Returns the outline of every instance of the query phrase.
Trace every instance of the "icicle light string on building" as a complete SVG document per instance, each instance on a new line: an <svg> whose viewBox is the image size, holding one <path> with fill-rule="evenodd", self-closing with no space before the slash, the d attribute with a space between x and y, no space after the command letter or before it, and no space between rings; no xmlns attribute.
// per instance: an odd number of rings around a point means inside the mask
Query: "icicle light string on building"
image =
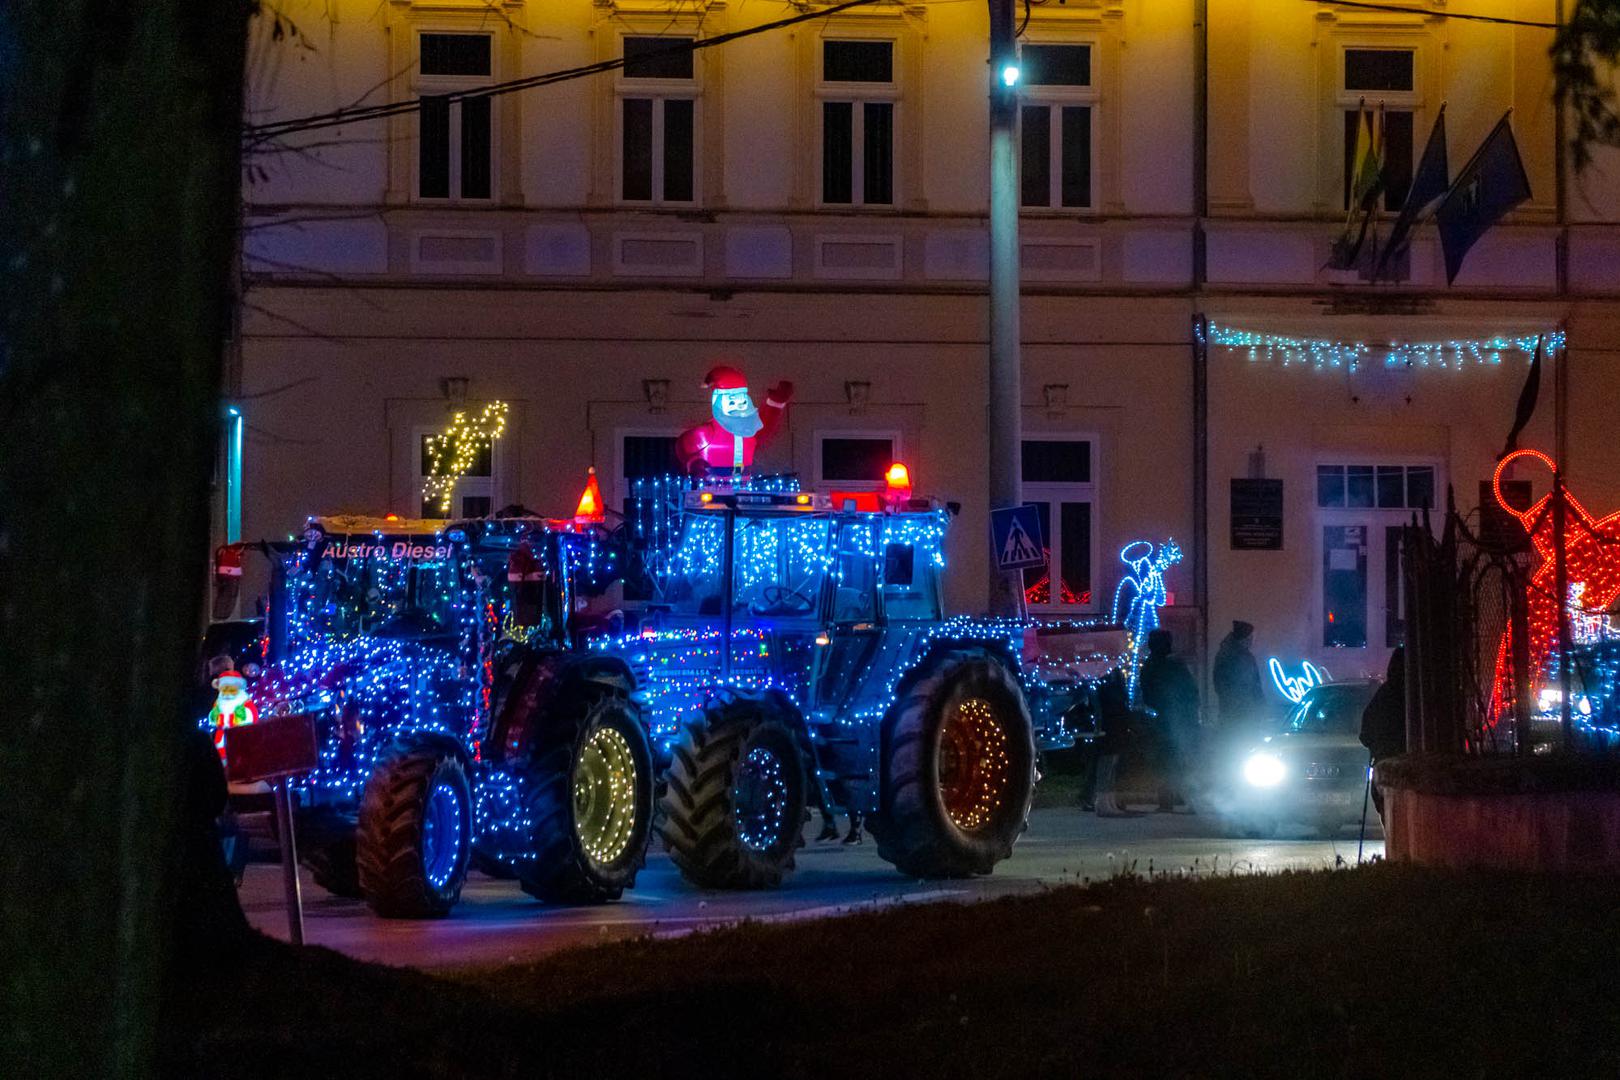
<svg viewBox="0 0 1620 1080"><path fill-rule="evenodd" d="M1292 336L1240 329L1211 322L1205 343L1247 351L1249 361L1321 369L1340 369L1354 372L1363 366L1376 365L1389 369L1403 368L1435 368L1459 371L1470 366L1500 366L1505 356L1518 356L1528 363L1534 357L1539 341L1549 356L1562 350L1566 341L1563 331L1526 335L1432 341L1375 343Z"/></svg>

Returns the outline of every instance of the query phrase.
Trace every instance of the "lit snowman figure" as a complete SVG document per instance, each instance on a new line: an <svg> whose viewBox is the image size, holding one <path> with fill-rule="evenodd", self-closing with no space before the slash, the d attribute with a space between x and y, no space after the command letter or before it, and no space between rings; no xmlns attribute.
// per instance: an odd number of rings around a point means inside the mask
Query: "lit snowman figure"
<svg viewBox="0 0 1620 1080"><path fill-rule="evenodd" d="M246 678L234 670L227 670L213 680L211 685L217 690L217 696L208 718L213 731L214 746L223 761L225 754L225 733L228 728L254 723L258 719L257 709L247 692Z"/></svg>

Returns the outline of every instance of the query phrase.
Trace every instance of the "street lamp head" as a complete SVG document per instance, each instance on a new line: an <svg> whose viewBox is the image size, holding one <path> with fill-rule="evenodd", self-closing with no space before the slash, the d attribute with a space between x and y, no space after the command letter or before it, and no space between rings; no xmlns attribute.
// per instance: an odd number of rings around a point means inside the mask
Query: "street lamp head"
<svg viewBox="0 0 1620 1080"><path fill-rule="evenodd" d="M1020 77L1020 68L1015 64L1007 64L1002 71L1002 78L1004 85L1010 88L1016 85Z"/></svg>

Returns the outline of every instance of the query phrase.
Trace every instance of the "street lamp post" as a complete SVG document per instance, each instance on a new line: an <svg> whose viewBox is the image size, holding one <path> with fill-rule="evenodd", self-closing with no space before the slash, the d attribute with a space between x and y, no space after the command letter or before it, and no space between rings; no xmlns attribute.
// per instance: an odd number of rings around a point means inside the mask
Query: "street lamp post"
<svg viewBox="0 0 1620 1080"><path fill-rule="evenodd" d="M1021 375L1019 308L1018 167L1017 136L1019 64L1016 45L1015 0L990 0L990 126L988 404L988 491L990 508L1013 506L1019 501L1021 437L1020 409ZM989 552L989 606L991 614L1009 616L1021 611L1019 589L1012 576L997 570L997 552Z"/></svg>

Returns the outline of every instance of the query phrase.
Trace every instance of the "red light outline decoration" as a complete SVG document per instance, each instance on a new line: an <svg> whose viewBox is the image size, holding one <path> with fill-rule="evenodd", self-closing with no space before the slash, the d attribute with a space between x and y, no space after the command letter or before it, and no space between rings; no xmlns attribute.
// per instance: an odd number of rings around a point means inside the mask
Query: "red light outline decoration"
<svg viewBox="0 0 1620 1080"><path fill-rule="evenodd" d="M1492 491L1499 506L1524 526L1539 560L1526 591L1530 689L1533 698L1549 676L1547 668L1558 647L1558 607L1554 600L1556 549L1550 491L1523 511L1508 504L1502 489L1502 477L1509 465L1520 458L1530 458L1557 472L1553 457L1535 449L1519 449L1500 459L1493 474ZM1606 613L1620 596L1620 539L1620 510L1598 520L1565 487L1562 494L1569 519L1565 530L1565 558L1569 591L1580 598L1580 609L1572 614L1578 618L1594 612ZM1497 652L1492 699L1492 716L1499 717L1511 711L1513 697L1510 630L1504 630ZM1568 609L1571 599L1561 598Z"/></svg>

